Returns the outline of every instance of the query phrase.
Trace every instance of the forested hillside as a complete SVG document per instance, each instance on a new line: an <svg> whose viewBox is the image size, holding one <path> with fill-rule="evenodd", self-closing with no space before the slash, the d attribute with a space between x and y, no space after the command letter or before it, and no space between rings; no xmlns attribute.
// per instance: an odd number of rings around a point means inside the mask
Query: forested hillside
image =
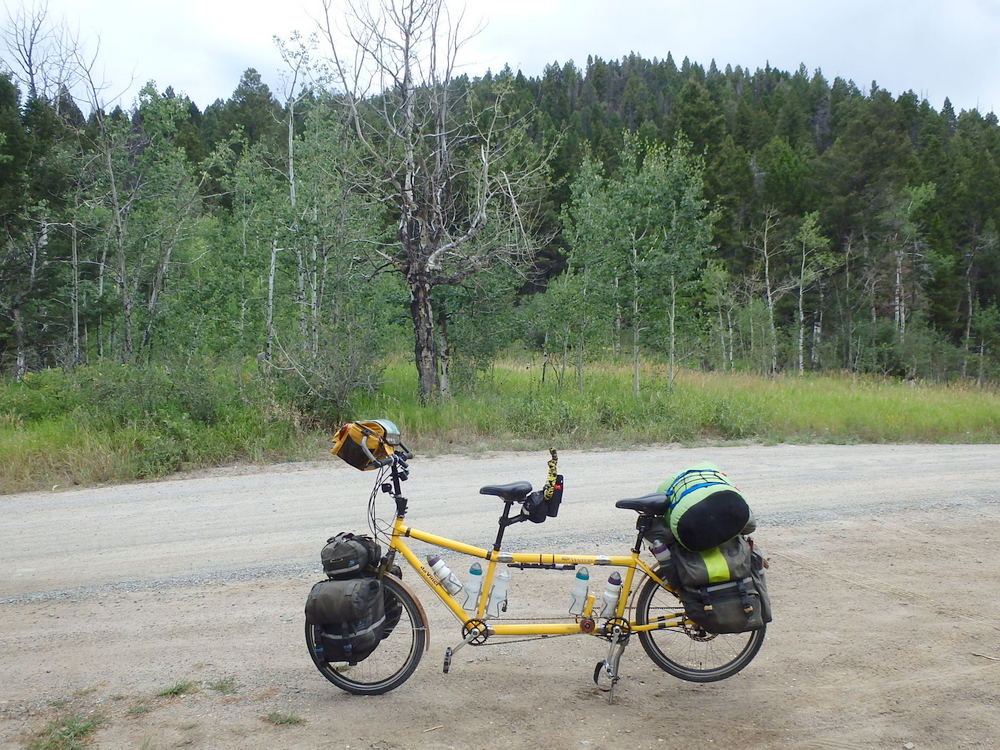
<svg viewBox="0 0 1000 750"><path fill-rule="evenodd" d="M74 101L64 80L9 49L0 79L0 370L11 379L39 369L102 363L256 362L264 372L288 374L310 395L340 404L356 389L378 386L377 352L414 356L424 400L448 395L513 346L536 352L559 373L584 370L595 358L637 363L649 357L682 367L762 372L848 371L921 379L997 382L1000 362L1000 128L995 114L933 107L910 92L898 94L836 78L836 71L754 69L641 57L552 64L537 78L506 69L473 79L447 70L441 76L365 92L313 74L332 51L293 40L280 47L289 72L283 91L271 91L250 68L229 97L201 110L163 81L148 84L134 105L108 107L84 69L71 90L90 92L89 101Z"/></svg>

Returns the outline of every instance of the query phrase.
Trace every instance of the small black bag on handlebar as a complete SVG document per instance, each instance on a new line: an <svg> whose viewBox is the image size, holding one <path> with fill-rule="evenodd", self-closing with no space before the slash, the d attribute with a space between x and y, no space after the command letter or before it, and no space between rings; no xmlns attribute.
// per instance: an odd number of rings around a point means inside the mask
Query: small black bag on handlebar
<svg viewBox="0 0 1000 750"><path fill-rule="evenodd" d="M552 491L546 501L546 512L548 517L557 517L563 495L564 485L564 475L558 474L555 482L552 487Z"/></svg>

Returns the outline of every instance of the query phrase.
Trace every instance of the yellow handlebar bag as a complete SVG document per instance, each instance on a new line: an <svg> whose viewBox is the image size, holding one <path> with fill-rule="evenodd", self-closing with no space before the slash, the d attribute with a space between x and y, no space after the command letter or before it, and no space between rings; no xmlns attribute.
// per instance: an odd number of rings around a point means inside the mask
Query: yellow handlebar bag
<svg viewBox="0 0 1000 750"><path fill-rule="evenodd" d="M355 468L362 470L372 470L379 466L379 462L393 455L396 447L401 444L399 428L390 420L371 420L345 423L334 436L331 452ZM363 449L362 444L366 447L368 452Z"/></svg>

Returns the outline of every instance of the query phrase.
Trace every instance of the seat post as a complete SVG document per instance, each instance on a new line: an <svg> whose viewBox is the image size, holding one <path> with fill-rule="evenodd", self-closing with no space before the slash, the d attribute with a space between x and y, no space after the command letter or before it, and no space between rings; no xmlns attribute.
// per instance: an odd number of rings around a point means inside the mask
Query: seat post
<svg viewBox="0 0 1000 750"><path fill-rule="evenodd" d="M510 519L509 513L513 505L514 500L505 500L504 510L498 521L498 531L494 546L494 551L499 552L501 549L503 535L506 527L517 521L517 519Z"/></svg>
<svg viewBox="0 0 1000 750"><path fill-rule="evenodd" d="M642 543L645 533L648 529L650 524L650 517L646 514L640 513L636 522L637 536L635 544L632 550L635 553L640 553L642 548Z"/></svg>

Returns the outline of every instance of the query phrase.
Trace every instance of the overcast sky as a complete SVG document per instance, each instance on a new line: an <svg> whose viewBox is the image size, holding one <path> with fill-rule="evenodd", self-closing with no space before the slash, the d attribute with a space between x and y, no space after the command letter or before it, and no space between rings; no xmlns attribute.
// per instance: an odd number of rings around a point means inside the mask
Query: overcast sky
<svg viewBox="0 0 1000 750"><path fill-rule="evenodd" d="M810 72L820 68L828 80L840 77L852 80L865 92L873 80L896 95L911 89L939 109L947 95L957 110L977 108L983 113L1000 110L1000 0L615 0L465 0L466 16L470 26L480 21L486 27L466 49L462 60L473 75L508 64L530 76L540 74L547 63L572 60L582 69L589 54L609 60L634 52L646 58L664 58L669 51L679 65L685 56L707 67L710 61L753 69L766 65L793 71L803 62ZM229 98L245 68L255 67L274 90L280 90L278 72L281 66L271 36L312 31L321 0L47 0L50 19L65 18L91 49L100 38L98 69L114 91L125 91L121 104L130 105L139 87L149 79L188 95L202 108L219 98ZM45 0L3 0L10 13ZM461 8L461 0L451 0L450 8Z"/></svg>

